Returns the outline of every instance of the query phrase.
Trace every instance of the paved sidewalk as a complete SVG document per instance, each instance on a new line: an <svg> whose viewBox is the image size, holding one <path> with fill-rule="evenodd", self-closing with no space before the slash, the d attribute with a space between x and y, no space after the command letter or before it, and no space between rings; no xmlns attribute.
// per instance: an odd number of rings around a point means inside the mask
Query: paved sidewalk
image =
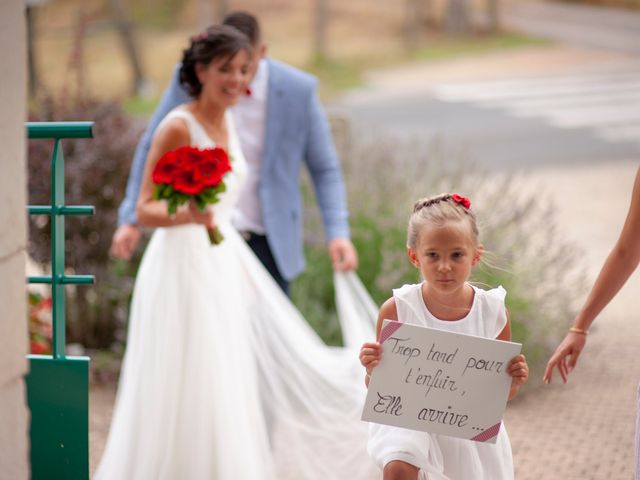
<svg viewBox="0 0 640 480"><path fill-rule="evenodd" d="M640 306L637 300L640 289L640 276L637 271L620 293L597 319L577 368L571 376L568 384L563 386L558 375L553 384L535 389L509 405L505 420L512 441L517 480L631 480L633 476L634 448L635 391L640 378L640 362L636 359L640 347ZM543 190L557 201L563 230L584 252L584 259L589 267L589 277L594 279L608 252L615 242L627 211L633 180L639 162L635 160L626 163L541 171L527 177L531 184L544 185ZM540 385L541 379L532 377L531 381Z"/></svg>
<svg viewBox="0 0 640 480"><path fill-rule="evenodd" d="M107 438L115 399L116 388L115 384L108 383L98 385L94 384L90 386L90 392L89 439L89 452L90 474L92 478L103 452Z"/></svg>

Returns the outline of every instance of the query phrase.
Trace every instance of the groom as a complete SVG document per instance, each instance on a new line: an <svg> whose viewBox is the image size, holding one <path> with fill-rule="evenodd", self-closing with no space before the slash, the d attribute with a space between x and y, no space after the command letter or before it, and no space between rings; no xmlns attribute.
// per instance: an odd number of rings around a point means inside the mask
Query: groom
<svg viewBox="0 0 640 480"><path fill-rule="evenodd" d="M233 109L241 145L250 171L234 215L234 225L283 290L288 293L290 281L304 270L301 196L299 182L300 164L305 163L313 182L324 225L330 256L335 270L354 270L357 265L357 254L350 240L345 192L340 166L331 137L328 122L316 93L316 79L308 74L265 56L267 48L261 37L260 27L255 17L245 12L232 12L222 21L246 34L255 49L249 72L251 82L247 94ZM119 209L119 225L112 240L111 253L115 258L129 259L139 243L140 236L135 209L145 162L155 129L167 113L178 105L192 100L179 84L177 65L169 88L164 94L135 152L125 197Z"/></svg>

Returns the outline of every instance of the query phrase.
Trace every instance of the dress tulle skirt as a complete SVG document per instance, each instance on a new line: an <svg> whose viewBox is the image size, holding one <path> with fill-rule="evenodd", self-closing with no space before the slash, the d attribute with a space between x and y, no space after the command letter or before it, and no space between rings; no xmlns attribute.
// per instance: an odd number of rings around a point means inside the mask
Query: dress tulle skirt
<svg viewBox="0 0 640 480"><path fill-rule="evenodd" d="M357 351L362 341L373 339L374 307L354 276L339 276L336 284L340 317L347 348L327 347L304 320L233 228L221 226L225 239L220 245L211 246L203 226L190 225L157 230L151 239L138 272L131 308L128 340L109 439L95 477L99 479L230 479L345 479L354 480L375 478L380 475L366 451L368 426L359 420L365 392Z"/></svg>

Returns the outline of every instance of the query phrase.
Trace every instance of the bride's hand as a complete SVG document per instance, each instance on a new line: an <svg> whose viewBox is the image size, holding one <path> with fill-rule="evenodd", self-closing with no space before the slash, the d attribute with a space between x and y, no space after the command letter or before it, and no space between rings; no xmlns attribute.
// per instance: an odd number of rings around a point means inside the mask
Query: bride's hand
<svg viewBox="0 0 640 480"><path fill-rule="evenodd" d="M178 210L177 215L178 219L183 221L178 223L194 223L203 225L209 227L215 227L214 215L211 209L207 208L203 211L199 210L197 206L194 202L189 202L187 207L184 207Z"/></svg>
<svg viewBox="0 0 640 480"><path fill-rule="evenodd" d="M197 206L194 202L189 202L189 210L191 214L192 218L192 222L204 225L208 227L212 227L215 226L214 217L213 211L206 207L204 211L199 210Z"/></svg>

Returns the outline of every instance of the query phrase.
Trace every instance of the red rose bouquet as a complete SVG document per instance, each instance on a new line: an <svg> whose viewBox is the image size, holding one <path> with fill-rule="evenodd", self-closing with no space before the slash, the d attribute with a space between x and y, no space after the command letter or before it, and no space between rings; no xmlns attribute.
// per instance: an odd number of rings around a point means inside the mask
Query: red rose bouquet
<svg viewBox="0 0 640 480"><path fill-rule="evenodd" d="M219 201L218 195L227 189L222 178L232 169L229 157L224 149L218 147L203 149L190 146L183 146L167 152L157 162L152 173L152 180L155 185L153 198L157 200L166 200L169 214L175 214L178 206L193 200L199 210L204 211L208 204L213 204ZM207 230L212 244L219 244L224 239L218 228L214 227Z"/></svg>

